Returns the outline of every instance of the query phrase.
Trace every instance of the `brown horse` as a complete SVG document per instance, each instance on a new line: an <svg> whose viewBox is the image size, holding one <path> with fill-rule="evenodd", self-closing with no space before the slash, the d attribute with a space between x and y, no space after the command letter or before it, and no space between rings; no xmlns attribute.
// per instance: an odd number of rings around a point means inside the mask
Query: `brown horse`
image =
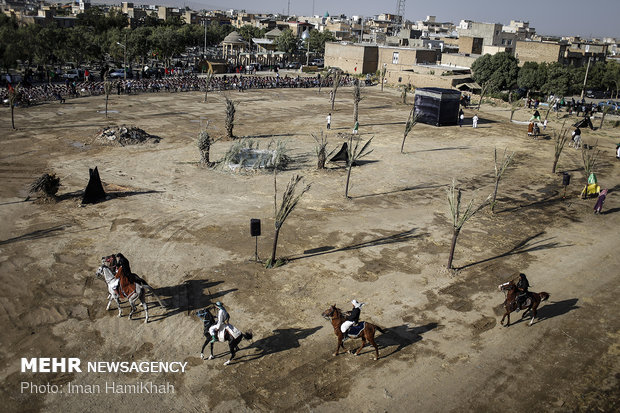
<svg viewBox="0 0 620 413"><path fill-rule="evenodd" d="M510 313L517 309L517 297L520 293L513 281L509 281L499 286L498 289L506 293L506 298L504 302L505 312L500 322L503 325L504 318L507 318L506 328L510 325ZM528 312L532 312L532 318L528 325L531 326L537 314L537 309L541 302L547 300L550 295L545 292L537 293L533 292L529 292L528 296L524 304L528 306L523 313L521 318L525 318Z"/></svg>
<svg viewBox="0 0 620 413"><path fill-rule="evenodd" d="M344 335L341 331L341 324L345 321L345 317L340 309L334 304L327 309L322 315L325 319L330 319L338 340L337 348L334 357L339 354L340 347L345 350L343 343ZM357 356L365 345L367 341L374 346L376 354L374 360L378 360L379 356L378 347L374 338L376 329L382 333L386 332L379 327L368 322L365 322L365 326L357 338L362 338L362 345L355 353Z"/></svg>

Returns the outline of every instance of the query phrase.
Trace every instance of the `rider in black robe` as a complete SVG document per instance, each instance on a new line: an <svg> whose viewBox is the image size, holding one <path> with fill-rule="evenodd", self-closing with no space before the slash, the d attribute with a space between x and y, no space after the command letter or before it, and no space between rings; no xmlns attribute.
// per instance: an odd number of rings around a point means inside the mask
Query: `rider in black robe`
<svg viewBox="0 0 620 413"><path fill-rule="evenodd" d="M524 303L526 299L529 294L528 290L529 288L529 282L525 274L521 273L519 275L520 278L516 286L520 293L517 297L517 311L521 310Z"/></svg>

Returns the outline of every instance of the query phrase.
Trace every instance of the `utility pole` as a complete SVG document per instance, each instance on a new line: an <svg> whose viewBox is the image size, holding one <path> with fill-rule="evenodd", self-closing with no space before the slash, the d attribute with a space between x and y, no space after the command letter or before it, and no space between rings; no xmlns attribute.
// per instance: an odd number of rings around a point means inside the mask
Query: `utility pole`
<svg viewBox="0 0 620 413"><path fill-rule="evenodd" d="M584 97L585 89L588 76L589 69L591 60L591 55L588 59L588 63L584 79L584 81L580 98L583 99Z"/></svg>

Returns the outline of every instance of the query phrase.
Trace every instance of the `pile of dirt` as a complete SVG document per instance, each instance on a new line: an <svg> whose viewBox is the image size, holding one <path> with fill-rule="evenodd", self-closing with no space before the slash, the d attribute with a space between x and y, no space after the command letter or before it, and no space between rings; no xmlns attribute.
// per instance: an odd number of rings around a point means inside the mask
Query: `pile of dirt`
<svg viewBox="0 0 620 413"><path fill-rule="evenodd" d="M110 144L123 146L140 144L148 142L159 143L160 139L158 136L152 135L137 127L129 126L121 125L123 126L111 127L106 127L99 131L96 136L96 140L104 144Z"/></svg>

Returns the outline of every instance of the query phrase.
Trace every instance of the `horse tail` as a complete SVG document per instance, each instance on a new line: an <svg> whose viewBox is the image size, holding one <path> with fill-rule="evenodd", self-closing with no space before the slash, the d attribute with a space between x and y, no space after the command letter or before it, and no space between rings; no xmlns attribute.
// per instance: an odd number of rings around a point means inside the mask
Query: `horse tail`
<svg viewBox="0 0 620 413"><path fill-rule="evenodd" d="M242 333L243 338L247 340L251 340L253 338L253 334L250 330L250 332Z"/></svg>
<svg viewBox="0 0 620 413"><path fill-rule="evenodd" d="M387 332L387 330L380 327L381 326L375 325L375 329L382 333L382 334L386 334Z"/></svg>
<svg viewBox="0 0 620 413"><path fill-rule="evenodd" d="M550 294L546 292L543 292L539 293L539 294L541 298L541 301L546 301L550 296Z"/></svg>
<svg viewBox="0 0 620 413"><path fill-rule="evenodd" d="M143 280L144 282L142 285L151 292L151 294L155 297L159 304L161 308L166 308L165 306L159 297L155 292L153 288L147 283Z"/></svg>

